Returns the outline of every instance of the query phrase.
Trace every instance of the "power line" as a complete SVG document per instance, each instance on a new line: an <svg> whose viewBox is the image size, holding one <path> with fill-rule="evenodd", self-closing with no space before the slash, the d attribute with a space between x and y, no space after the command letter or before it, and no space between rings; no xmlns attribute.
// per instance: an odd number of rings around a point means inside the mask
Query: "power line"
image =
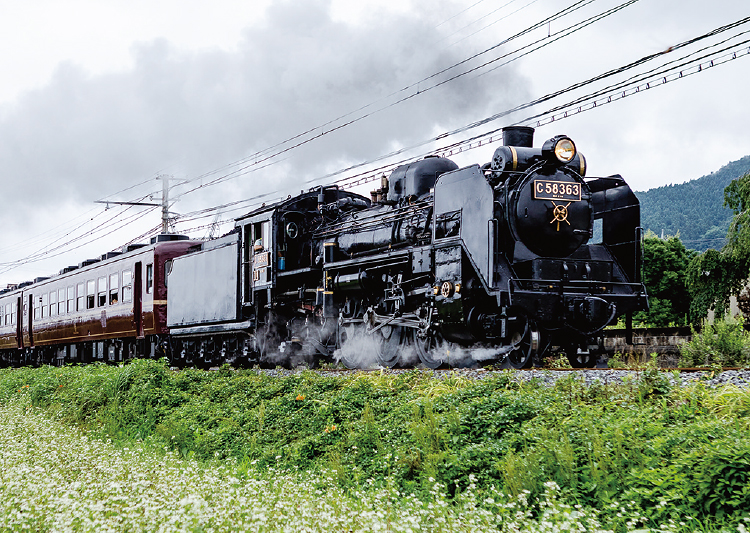
<svg viewBox="0 0 750 533"><path fill-rule="evenodd" d="M483 2L485 0L478 0L478 1L454 15L445 20L436 26L436 28L437 28L458 17ZM512 1L507 3L511 3L516 0L510 0Z"/></svg>
<svg viewBox="0 0 750 533"><path fill-rule="evenodd" d="M488 123L517 111L531 107L558 97L563 94L578 89L587 85L621 73L659 57L664 56L664 52L657 54L651 54L624 66L604 73L556 92L486 118L427 140L420 143L350 167L307 182L324 180L342 173L389 158L394 157L409 150L420 147L428 143L436 142L443 139ZM617 90L622 92L620 97L608 96L598 104L597 96L602 95L601 91L578 98L561 106L557 106L543 113L534 115L524 120L537 120L539 125L542 125L541 119L547 116L548 123L572 115L570 111L566 114L560 110L567 106L579 105L580 111L576 107L575 111L582 112L648 89L656 85L641 79L635 80L641 84L633 85L634 81L628 82L636 88L624 89L622 84L617 86ZM661 72L657 73L663 77L662 84L694 74L723 63L747 55L748 51L734 50L720 57L718 56L708 60L706 55L700 58L702 62L695 63L695 59L678 66L684 70L672 72L668 75ZM709 37L714 36L747 23L750 17L735 22L669 48L669 53ZM462 150L466 145L468 149L472 149L472 143L476 141L478 146L482 144L482 140L488 136L492 142L492 136L500 130L496 129L465 140L443 146L440 150ZM41 256L53 257L62 253L61 252L50 256L50 252L83 239L83 235L60 245L54 249L37 253L22 260L3 264L6 270L32 260L39 260ZM350 186L360 183L364 183L372 179L373 169L359 175L348 176L334 181L333 183L344 183ZM195 213L195 219L214 209L210 208ZM746 32L742 32L722 42L726 42ZM140 218L144 215L135 214L129 218ZM261 196L270 196L277 193L270 192ZM613 85L605 90L614 90L615 86ZM379 171L391 165L380 166ZM367 179L363 179L364 174L371 176ZM237 203L245 204L249 200L245 200ZM682 58L683 59L698 52L694 52ZM84 244L91 242L96 239L92 239ZM716 47L718 43L710 46ZM562 114L557 119L558 113ZM656 73L653 69L650 73ZM639 87L645 84L645 88ZM630 79L634 80L637 76ZM701 50L711 48L707 47ZM643 76L642 72L639 76Z"/></svg>
<svg viewBox="0 0 750 533"><path fill-rule="evenodd" d="M422 84L465 64L521 37L545 25L592 3L597 0L578 0L569 6L553 14L486 49L408 85L384 97L369 103L355 110L339 116L318 126L311 128L235 162L216 170L205 173L191 180L193 181L207 177L227 168L245 164L247 165L210 182L203 187L242 175L244 170L329 134L349 126L364 119L418 96L447 83L443 82L424 88ZM323 129L345 118L365 110L382 101L410 90L416 91L396 101L326 130ZM285 149L279 148L315 132L318 130L322 131ZM453 81L477 69L473 69L463 74L454 76L449 81ZM639 0L629 0L628 5ZM275 149L279 149L270 155L267 154ZM525 46L512 53L524 50Z"/></svg>
<svg viewBox="0 0 750 533"><path fill-rule="evenodd" d="M304 183L320 182L326 179L378 161L386 159L423 145L487 123L522 109L528 108L594 82L599 81L631 69L657 58L665 53L651 54L617 69L613 69L607 72L530 102L428 140L413 146L405 148L329 174L325 176L308 180ZM536 120L538 126L568 117L580 112L598 107L657 86L646 81L640 85L633 85L633 80L641 82L638 77L632 77L626 86L622 84L610 86L609 90L624 91L615 97L607 96L597 100L601 91L577 98L568 103L529 117L516 123L527 123ZM676 66L683 68L689 67L692 71L678 70L666 76L666 82L679 79L748 54L735 51L714 59L707 59L705 63L681 64ZM410 157L363 173L345 177L325 184L336 183L350 188L378 178L380 173L414 159ZM428 152L443 152L447 156L453 155L453 150L459 151L480 147L487 136L491 143L494 135L500 132L501 127L465 140ZM673 51L749 22L747 18L716 29L703 35L676 45L669 49ZM559 109L578 105L580 110L556 113ZM682 59L719 45L719 42L682 57ZM664 78L664 72L653 69L650 73ZM742 32L722 42L736 38L747 32ZM269 196L275 193L268 193L263 196ZM541 117L548 117L542 122Z"/></svg>
<svg viewBox="0 0 750 533"><path fill-rule="evenodd" d="M726 54L718 59L708 60L704 66L700 63L689 66L694 70L690 73L683 71L681 76L677 71L672 79L667 81L673 81L686 78L688 75L706 71L712 66L717 66L724 63L750 54L750 48L741 52L731 52ZM484 146L492 141L492 136L498 133L501 128L482 134L467 140L457 142L437 150L439 152L443 150L453 149L466 151L478 148L483 145L483 137L490 136L490 141L484 142ZM373 176L373 171L368 171L355 181L353 181L351 176L337 181L336 183L340 183L344 181L351 181L346 186L352 186L368 182L378 178L380 172ZM208 215L201 215L201 211L195 213L190 217L180 221L184 222L204 218ZM547 113L553 113L554 109L517 122L518 123L527 123ZM626 96L630 96L644 92L644 89L638 90L633 89L626 92ZM619 100L614 98L596 106L590 104L589 110ZM413 158L409 158L402 161L382 167L382 169L396 166L405 162L413 160ZM210 224L194 227L184 231L192 231L204 229L211 226ZM247 208L259 207L262 204L257 200L254 205L248 205ZM224 219L218 222L224 224L232 222L234 219ZM566 104L571 105L579 102L580 98ZM572 116L574 114L569 114L556 120L560 120ZM234 202L235 205L244 204L245 201ZM202 211L207 213L215 208L210 208ZM275 193L268 193L261 196L265 197ZM651 85L650 88L654 88L661 85Z"/></svg>
<svg viewBox="0 0 750 533"><path fill-rule="evenodd" d="M417 82L407 86L399 91L392 93L389 97L408 90L418 86L422 83L470 61L499 47L546 24L550 21L571 13L596 0L578 0L578 1L535 24L525 29L489 48L464 60L454 64ZM258 170L269 165L264 165L259 167L259 163L269 159L275 158L282 153L293 149L322 136L347 126L355 122L363 119L373 114L398 104L399 103L420 94L420 90L415 94L411 95L404 99L392 103L385 107L364 115L354 120L311 138L263 159L256 161L252 164L236 170L233 172L218 178L182 193L178 198L190 193L201 188L216 184L231 178L247 174L248 172ZM319 128L313 128L266 149L257 154L267 154L269 150L287 143L291 140L300 138ZM344 117L349 116L372 105L374 102L326 123L321 127L332 124ZM151 181L147 180L124 189L120 193L124 192L135 188ZM195 178L189 181L197 180L217 172L212 170L212 172ZM66 237L81 228L81 225L64 236ZM70 244L76 239L66 242L56 248ZM240 163L249 161L252 157L240 160ZM237 162L226 166L221 168L227 168L232 166L236 166ZM421 91L421 94L435 87L434 86ZM117 192L104 198L110 198L118 194ZM43 255L49 253L47 250ZM276 162L270 164L278 163L279 161ZM507 5L512 2L508 2Z"/></svg>
<svg viewBox="0 0 750 533"><path fill-rule="evenodd" d="M244 175L253 167L261 163L267 162L276 157L369 117L379 112L416 97L429 91L447 84L510 55L524 50L532 45L528 45L509 53L458 74L408 95L386 106L360 116L345 123L334 126L317 134L269 154L267 150L258 153L253 163L248 164L228 174L219 177L209 182L185 192L181 196L202 188L210 186ZM539 27L568 13L591 3L597 0L581 0L576 3L539 22L492 47L467 59L422 80L426 81L446 72L451 69L479 56ZM562 36L558 36L556 40L574 33L639 1L640 0L628 0L622 4L567 28L568 32ZM419 82L406 88L414 88ZM300 134L294 138L298 138L305 134ZM279 143L275 148L285 143ZM336 119L326 124L333 123Z"/></svg>

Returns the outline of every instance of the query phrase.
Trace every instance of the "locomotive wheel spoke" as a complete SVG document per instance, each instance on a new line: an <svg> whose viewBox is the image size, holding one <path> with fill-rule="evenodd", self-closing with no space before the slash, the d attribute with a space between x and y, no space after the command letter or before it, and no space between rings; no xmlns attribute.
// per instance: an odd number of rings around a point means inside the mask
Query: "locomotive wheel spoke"
<svg viewBox="0 0 750 533"><path fill-rule="evenodd" d="M512 339L513 347L506 357L506 363L510 368L521 369L528 368L532 365L534 353L534 347L532 341L532 329L527 319L524 319L524 325L523 329L519 330Z"/></svg>
<svg viewBox="0 0 750 533"><path fill-rule="evenodd" d="M399 326L385 326L373 334L380 336L378 345L377 356L378 363L383 367L392 368L399 362L401 350L408 344L407 333L406 328Z"/></svg>
<svg viewBox="0 0 750 533"><path fill-rule="evenodd" d="M449 353L448 348L449 344L443 339L442 334L439 332L430 332L424 337L415 336L415 345L417 354L422 364L428 368L433 369L439 368L447 364L447 357Z"/></svg>
<svg viewBox="0 0 750 533"><path fill-rule="evenodd" d="M372 340L366 333L366 325L364 317L364 313L361 301L353 300L347 309L348 313L341 318L337 326L336 343L337 350L335 355L342 364L347 368L351 369L360 368L363 362L366 358L362 352L366 349L368 340L371 344Z"/></svg>
<svg viewBox="0 0 750 533"><path fill-rule="evenodd" d="M507 356L507 361L510 367L517 369L522 369L530 367L532 363L533 355L530 342L524 338L521 342L518 347L510 351Z"/></svg>
<svg viewBox="0 0 750 533"><path fill-rule="evenodd" d="M346 343L362 336L364 332L364 325L359 326L349 323L351 324L339 325L337 331L337 345L340 350L339 355L339 360L346 368L351 369L358 368L359 364L353 356L355 351L348 349L341 349Z"/></svg>

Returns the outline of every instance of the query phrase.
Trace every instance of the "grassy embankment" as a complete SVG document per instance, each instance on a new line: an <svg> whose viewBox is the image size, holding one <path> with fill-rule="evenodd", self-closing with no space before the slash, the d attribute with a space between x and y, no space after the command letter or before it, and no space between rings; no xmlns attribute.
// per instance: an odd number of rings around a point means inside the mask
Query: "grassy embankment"
<svg viewBox="0 0 750 533"><path fill-rule="evenodd" d="M618 531L657 527L675 531L720 530L722 526L738 530L750 515L750 392L733 388L710 390L698 382L685 387L672 387L664 375L647 368L626 385L600 384L587 388L573 378L561 380L554 388L516 383L509 372L474 381L453 374L439 381L428 372L412 371L397 376L375 373L328 379L306 371L291 377L273 378L252 371L172 372L162 362L140 361L121 367L101 366L0 370L0 401L4 406L0 430L23 441L18 419L26 408L29 428L37 424L40 416L83 430L87 436L113 442L103 453L113 456L135 448L165 464L200 465L206 475L226 477L226 488L267 482L280 502L287 493L294 508L310 510L320 532L328 529L313 516L335 501L341 516L364 516L381 506L380 524L396 531L399 523L407 529L474 530L492 527L543 531L549 525L578 524L584 530L610 529ZM19 452L1 451L4 474L0 500L7 501L25 492L8 481L20 467L13 463L43 437L33 438ZM249 496L203 495L204 501L248 501ZM348 522L337 524L340 529L373 529L373 523ZM60 478L76 484L83 471L73 467ZM119 511L98 502L94 508L113 516ZM172 499L190 501L192 492L187 488ZM200 529L208 524L203 522L185 521L185 527ZM292 486L314 487L308 491L290 490ZM143 466L149 473L163 468ZM38 501L39 517L46 504Z"/></svg>

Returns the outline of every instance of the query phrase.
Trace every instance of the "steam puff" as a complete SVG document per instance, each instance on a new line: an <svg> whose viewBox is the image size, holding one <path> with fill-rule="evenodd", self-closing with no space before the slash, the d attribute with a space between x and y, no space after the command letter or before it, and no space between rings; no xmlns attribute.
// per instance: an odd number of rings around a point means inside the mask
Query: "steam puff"
<svg viewBox="0 0 750 533"><path fill-rule="evenodd" d="M349 368L370 369L376 369L381 368L377 355L381 338L378 333L367 334L362 327L348 330L346 340L334 353L334 360ZM433 352L434 359L442 359L447 366L455 368L473 368L492 363L502 362L510 347L463 347L454 343L444 342ZM400 350L397 366L410 368L420 366L420 360L414 344L404 345Z"/></svg>

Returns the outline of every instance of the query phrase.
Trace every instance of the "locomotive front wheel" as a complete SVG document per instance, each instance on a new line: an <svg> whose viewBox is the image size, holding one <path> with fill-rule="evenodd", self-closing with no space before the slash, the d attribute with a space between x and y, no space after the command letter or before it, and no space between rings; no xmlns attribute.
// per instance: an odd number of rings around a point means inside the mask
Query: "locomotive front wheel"
<svg viewBox="0 0 750 533"><path fill-rule="evenodd" d="M373 347L374 339L367 335L364 320L360 322L356 322L345 324L339 324L337 328L337 351L335 355L338 359L345 367L351 369L371 367L375 358L376 358Z"/></svg>
<svg viewBox="0 0 750 533"><path fill-rule="evenodd" d="M362 302L357 300L350 300L347 304L337 326L337 349L334 355L344 366L350 369L361 368L368 368L373 366L377 358L375 345L380 339L367 334L366 320Z"/></svg>

